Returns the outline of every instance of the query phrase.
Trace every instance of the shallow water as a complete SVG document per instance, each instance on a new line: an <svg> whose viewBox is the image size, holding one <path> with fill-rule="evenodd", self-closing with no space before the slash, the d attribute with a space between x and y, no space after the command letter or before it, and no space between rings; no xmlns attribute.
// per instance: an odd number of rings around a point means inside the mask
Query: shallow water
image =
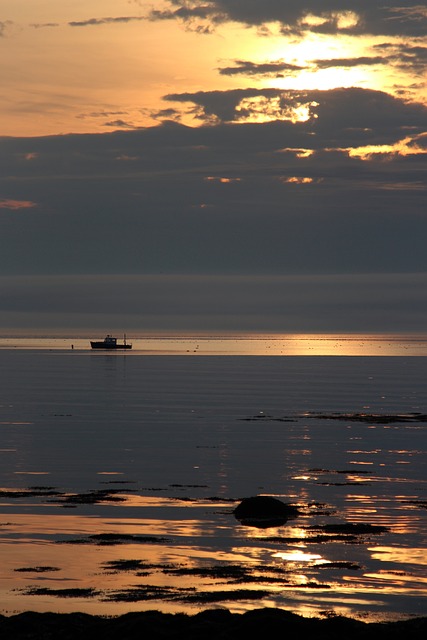
<svg viewBox="0 0 427 640"><path fill-rule="evenodd" d="M113 615L132 610L193 611L220 606L236 611L275 605L309 615L329 611L370 619L425 615L427 587L425 473L427 393L426 386L427 358L400 356L281 357L221 355L196 355L147 355L124 353L93 353L83 348L24 348L20 345L0 350L1 375L0 396L0 533L2 614L20 611L83 611ZM279 527L262 529L241 525L231 513L241 498L263 493L299 505L301 515ZM330 524L383 527L352 535L347 528L330 531Z"/></svg>

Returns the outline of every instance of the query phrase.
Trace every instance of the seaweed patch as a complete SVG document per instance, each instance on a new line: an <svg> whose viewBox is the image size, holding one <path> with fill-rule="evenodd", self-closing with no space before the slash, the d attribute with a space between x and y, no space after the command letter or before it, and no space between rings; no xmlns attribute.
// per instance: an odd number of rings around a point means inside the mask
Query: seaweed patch
<svg viewBox="0 0 427 640"><path fill-rule="evenodd" d="M21 591L27 595L36 595L51 596L65 598L90 598L94 597L99 596L101 592L95 589L91 588L77 588L57 589L53 589L45 587L30 587L27 589Z"/></svg>
<svg viewBox="0 0 427 640"><path fill-rule="evenodd" d="M36 566L32 567L22 567L14 569L15 572L42 573L53 572L60 571L60 568L56 567L48 566Z"/></svg>
<svg viewBox="0 0 427 640"><path fill-rule="evenodd" d="M126 534L105 533L101 534L97 534L91 535L85 538L81 538L66 540L60 540L56 543L63 544L84 544L107 545L112 545L128 543L151 544L164 544L172 542L168 538L157 536L150 536Z"/></svg>
<svg viewBox="0 0 427 640"><path fill-rule="evenodd" d="M336 420L353 421L380 424L403 423L407 422L412 423L427 422L427 414L418 413L394 414L383 414L357 413L316 413L306 412L300 416L306 418L310 418L330 420Z"/></svg>

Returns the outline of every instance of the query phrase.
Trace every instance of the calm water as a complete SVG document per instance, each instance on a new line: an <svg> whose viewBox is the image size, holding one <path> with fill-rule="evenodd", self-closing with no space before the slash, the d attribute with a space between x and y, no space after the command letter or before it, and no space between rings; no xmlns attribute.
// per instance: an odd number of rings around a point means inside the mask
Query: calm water
<svg viewBox="0 0 427 640"><path fill-rule="evenodd" d="M136 335L126 338L132 345L132 351L126 355L254 355L280 356L303 355L370 356L427 356L427 335L410 335L406 336L390 334L364 335L293 334L266 336L257 334L237 336L163 336ZM28 337L0 336L0 349L32 349L51 350L72 349L86 351L90 348L90 340L101 340L106 336L102 335L95 336L87 334L72 337L32 336ZM123 336L118 336L119 342L123 342Z"/></svg>
<svg viewBox="0 0 427 640"><path fill-rule="evenodd" d="M368 619L427 614L426 504L427 355L425 339L415 337L403 340L388 336L380 338L307 337L224 339L133 338L134 350L124 353L90 352L86 339L1 339L0 344L0 495L1 613L24 611L80 611L113 615L132 610L152 609L193 612L210 607L226 607L234 611L275 605L308 615L329 611ZM278 527L261 529L241 525L231 513L241 498L262 493L300 505L300 516ZM347 525L373 525L351 532Z"/></svg>

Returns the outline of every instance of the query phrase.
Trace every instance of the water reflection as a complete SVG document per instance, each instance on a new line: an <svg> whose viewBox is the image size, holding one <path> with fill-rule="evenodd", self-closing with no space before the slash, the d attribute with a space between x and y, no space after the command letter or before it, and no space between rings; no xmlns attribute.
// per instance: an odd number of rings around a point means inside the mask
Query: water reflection
<svg viewBox="0 0 427 640"><path fill-rule="evenodd" d="M425 561L419 561L425 545L425 432L427 403L424 359L344 358L126 358L126 371L122 361L75 350L71 353L1 353L6 372L1 389L7 401L1 408L2 427L0 552L5 560L0 581L3 610L75 610L111 614L133 610L193 611L221 605L235 611L264 606L288 607L297 612L320 611L333 607L338 612L423 612L426 600ZM297 505L300 514L273 527L243 526L233 512L244 496L257 493Z"/></svg>
<svg viewBox="0 0 427 640"><path fill-rule="evenodd" d="M312 562L314 561L319 562L324 560L320 554L311 553L306 551L303 549L294 549L284 552L278 552L272 555L274 558L278 558L287 561L285 562L299 563Z"/></svg>
<svg viewBox="0 0 427 640"><path fill-rule="evenodd" d="M401 564L410 564L418 566L427 566L427 556L425 548L410 548L388 547L378 546L369 549L373 558L382 561Z"/></svg>
<svg viewBox="0 0 427 640"><path fill-rule="evenodd" d="M250 355L277 356L373 356L427 356L427 337L423 335L379 334L276 334L272 335L256 334L222 335L203 335L191 337L175 336L165 336L157 337L135 333L132 337L133 349L125 354L113 352L106 354L110 359L121 357L132 357L139 354L172 355ZM70 350L75 355L83 351L90 352L93 357L104 357L106 353L90 351L90 334L85 336L49 337L22 337L18 336L0 337L0 349Z"/></svg>
<svg viewBox="0 0 427 640"><path fill-rule="evenodd" d="M364 538L355 540L342 534L325 536L312 529L313 523L330 519L320 507L303 509L302 517L275 528L244 527L236 526L233 504L205 499L184 501L155 494L144 496L120 493L123 503L98 505L92 516L83 513L88 509L77 505L77 513L59 512L61 505L32 504L33 514L14 511L14 498L3 499L2 509L11 513L1 526L0 551L4 560L0 588L4 607L48 610L53 607L65 611L73 610L66 595L73 588L77 598L73 606L88 612L105 613L110 606L109 614L140 609L157 608L164 611L194 611L203 601L203 593L221 599L227 591L227 607L237 611L244 607L241 595L234 604L232 593L240 593L246 589L253 593L247 607L253 606L253 597L268 590L270 597L262 596L269 606L274 605L281 594L293 600L293 611L305 610L308 602L299 600L298 590L316 590L319 606L322 601L318 590L337 589L343 597L351 593L365 594L376 583L386 583L390 595L411 593L415 589L422 594L426 589L421 567L427 563L423 548L400 548L396 546L364 544Z"/></svg>

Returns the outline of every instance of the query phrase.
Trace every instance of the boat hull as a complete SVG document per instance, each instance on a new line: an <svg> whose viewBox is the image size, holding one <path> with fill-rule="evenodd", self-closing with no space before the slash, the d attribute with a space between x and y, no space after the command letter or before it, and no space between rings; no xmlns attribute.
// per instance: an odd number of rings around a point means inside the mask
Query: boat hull
<svg viewBox="0 0 427 640"><path fill-rule="evenodd" d="M107 344L103 341L99 342L95 342L91 341L91 347L92 349L113 350L121 350L126 349L128 350L132 348L132 344Z"/></svg>

